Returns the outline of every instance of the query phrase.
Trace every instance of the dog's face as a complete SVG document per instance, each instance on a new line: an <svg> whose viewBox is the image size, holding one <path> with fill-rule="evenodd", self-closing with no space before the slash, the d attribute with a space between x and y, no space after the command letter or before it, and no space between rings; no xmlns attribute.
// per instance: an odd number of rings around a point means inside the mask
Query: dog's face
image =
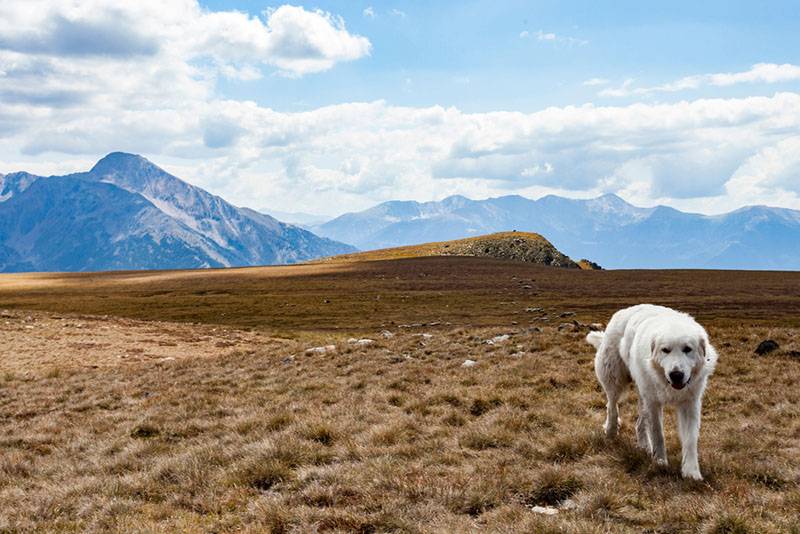
<svg viewBox="0 0 800 534"><path fill-rule="evenodd" d="M652 361L662 371L667 382L673 389L680 390L687 386L695 375L701 370L704 364L706 347L704 338L700 336L666 336L653 340L652 345Z"/></svg>

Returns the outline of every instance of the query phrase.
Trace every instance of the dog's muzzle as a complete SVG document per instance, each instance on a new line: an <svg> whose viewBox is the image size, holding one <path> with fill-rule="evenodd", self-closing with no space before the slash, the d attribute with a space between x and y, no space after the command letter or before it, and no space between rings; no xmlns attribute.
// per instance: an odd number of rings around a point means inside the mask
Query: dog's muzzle
<svg viewBox="0 0 800 534"><path fill-rule="evenodd" d="M676 370L670 372L668 376L670 384L675 390L680 390L687 386L691 380L691 376L684 381L686 375L681 371Z"/></svg>

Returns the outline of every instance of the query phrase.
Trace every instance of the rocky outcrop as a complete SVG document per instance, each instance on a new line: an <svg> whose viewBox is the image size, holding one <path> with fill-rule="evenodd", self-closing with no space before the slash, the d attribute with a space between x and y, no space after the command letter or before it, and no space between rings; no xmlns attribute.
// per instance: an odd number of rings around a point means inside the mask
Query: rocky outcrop
<svg viewBox="0 0 800 534"><path fill-rule="evenodd" d="M488 257L540 264L566 268L579 268L578 264L559 251L547 240L539 234L518 232L491 234L484 236L459 240L441 244L439 251L440 255L447 255Z"/></svg>

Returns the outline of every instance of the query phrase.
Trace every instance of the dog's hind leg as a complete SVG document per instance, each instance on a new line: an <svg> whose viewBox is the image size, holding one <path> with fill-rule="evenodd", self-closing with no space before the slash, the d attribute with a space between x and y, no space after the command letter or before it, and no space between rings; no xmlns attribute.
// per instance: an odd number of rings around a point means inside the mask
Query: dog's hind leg
<svg viewBox="0 0 800 534"><path fill-rule="evenodd" d="M607 416L604 425L604 430L607 437L612 438L618 434L620 425L620 420L618 406L619 397L616 391L610 391L606 390L607 398Z"/></svg>
<svg viewBox="0 0 800 534"><path fill-rule="evenodd" d="M682 447L682 477L697 480L702 480L702 476L699 468L697 444L699 436L701 411L699 399L679 405L677 411L677 418L679 435Z"/></svg>
<svg viewBox="0 0 800 534"><path fill-rule="evenodd" d="M604 345L598 351L595 358L595 370L599 381L607 397L607 416L604 426L604 430L607 437L612 438L618 434L620 423L618 404L626 386L630 380L627 370L624 368L624 364L616 351Z"/></svg>

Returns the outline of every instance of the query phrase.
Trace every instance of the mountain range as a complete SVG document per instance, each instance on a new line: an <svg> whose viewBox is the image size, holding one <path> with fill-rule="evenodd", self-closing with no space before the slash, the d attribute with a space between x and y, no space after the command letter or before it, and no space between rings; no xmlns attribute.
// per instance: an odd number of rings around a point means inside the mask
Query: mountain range
<svg viewBox="0 0 800 534"><path fill-rule="evenodd" d="M355 251L352 246L319 237L306 230L250 209L237 207L168 173L141 156L116 152L103 157L90 171L62 176L41 177L24 172L0 175L0 271L76 271L221 267L292 263L319 257Z"/></svg>
<svg viewBox="0 0 800 534"><path fill-rule="evenodd" d="M762 206L750 206L722 215L710 216L684 212L665 206L647 208L635 207L612 193L593 199L570 199L552 195L535 200L514 195L475 201L461 196L452 196L438 202L390 201L360 212L348 213L322 224L309 227L316 234L351 244L365 250L455 239L501 231L515 230L540 233L569 257L591 259L606 268L702 268L800 270L800 211Z"/></svg>
<svg viewBox="0 0 800 534"><path fill-rule="evenodd" d="M0 176L0 271L76 271L221 267L292 263L343 253L450 240L512 230L543 234L557 249L574 258L587 258L607 268L704 268L800 270L800 211L762 206L750 206L717 216L688 213L664 206L640 208L611 193L594 199L570 199L552 195L534 200L515 195L478 200L455 195L436 202L388 201L361 212L347 213L326 222L307 214L284 212L299 225L288 224L263 213L233 205L170 174L141 156L117 152L104 156L89 172L43 177L22 171Z"/></svg>

